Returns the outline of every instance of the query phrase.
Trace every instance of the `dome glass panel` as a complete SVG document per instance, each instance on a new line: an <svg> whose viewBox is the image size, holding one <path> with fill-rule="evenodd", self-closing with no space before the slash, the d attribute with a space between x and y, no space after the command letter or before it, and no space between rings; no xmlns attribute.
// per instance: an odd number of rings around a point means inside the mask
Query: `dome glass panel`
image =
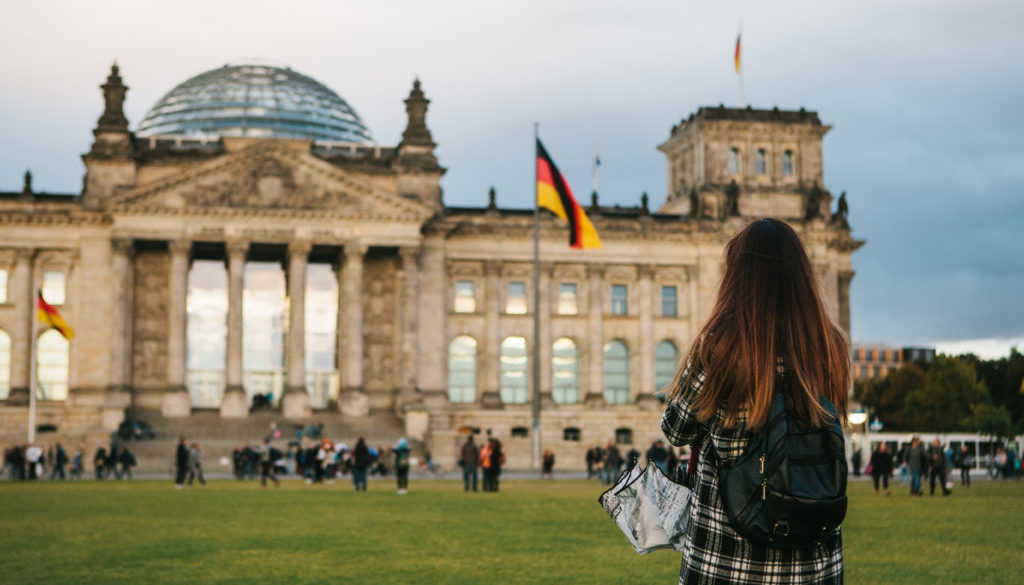
<svg viewBox="0 0 1024 585"><path fill-rule="evenodd" d="M373 142L371 133L351 106L333 91L316 80L287 68L258 64L229 65L199 74L178 85L156 103L145 116L136 134L141 137L160 135L183 135L193 137L233 136L292 138L365 143Z"/></svg>

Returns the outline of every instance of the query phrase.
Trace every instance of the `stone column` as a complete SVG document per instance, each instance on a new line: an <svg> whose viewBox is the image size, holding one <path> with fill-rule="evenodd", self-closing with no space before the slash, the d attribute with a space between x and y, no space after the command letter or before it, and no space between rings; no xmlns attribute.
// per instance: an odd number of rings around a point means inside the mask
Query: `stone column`
<svg viewBox="0 0 1024 585"><path fill-rule="evenodd" d="M302 418L311 415L311 400L306 388L305 371L305 305L308 256L312 246L310 242L290 242L288 249L288 276L287 280L289 304L289 328L287 336L287 386L282 401L282 413L287 418Z"/></svg>
<svg viewBox="0 0 1024 585"><path fill-rule="evenodd" d="M604 389L603 316L605 308L603 290L605 286L604 279L605 266L595 264L588 266L588 338L587 347L589 371L589 382L584 399L584 403L589 406L600 407L605 406Z"/></svg>
<svg viewBox="0 0 1024 585"><path fill-rule="evenodd" d="M443 408L449 404L447 388L448 345L451 340L446 321L450 309L448 275L445 269L445 241L440 234L427 234L421 247L419 278L416 353L415 388L423 398L424 406ZM410 423L411 412L406 412L407 431ZM421 420L426 413L422 411L413 417Z"/></svg>
<svg viewBox="0 0 1024 585"><path fill-rule="evenodd" d="M539 311L540 321L540 330L538 336L540 361L539 365L540 377L540 391L542 408L554 407L553 390L552 347L553 342L552 321L552 298L555 292L552 286L554 263L545 262L540 265L539 296L539 304L533 309Z"/></svg>
<svg viewBox="0 0 1024 585"><path fill-rule="evenodd" d="M16 308L15 328L12 332L12 341L10 389L7 400L7 404L28 404L31 375L31 355L33 323L35 315L36 294L34 288L33 264L36 250L21 248L16 250L14 273L9 287L13 294L13 301Z"/></svg>
<svg viewBox="0 0 1024 585"><path fill-rule="evenodd" d="M111 325L111 335L109 349L110 362L109 367L107 395L104 403L111 407L126 407L130 405L130 370L131 354L129 341L131 328L132 259L134 251L133 239L116 238L111 241L112 298L110 319Z"/></svg>
<svg viewBox="0 0 1024 585"><path fill-rule="evenodd" d="M343 255L343 267L341 271L339 316L341 314L341 326L338 331L342 342L339 346L340 356L339 362L342 376L342 390L339 402L341 413L352 416L365 416L369 414L369 403L363 385L363 267L367 246L360 242L350 242L345 245Z"/></svg>
<svg viewBox="0 0 1024 585"><path fill-rule="evenodd" d="M190 397L185 385L186 365L187 282L190 260L191 242L186 240L169 241L170 267L168 294L168 310L167 341L168 361L167 384L161 408L162 415L166 417L188 417L191 413Z"/></svg>
<svg viewBox="0 0 1024 585"><path fill-rule="evenodd" d="M403 247L398 251L401 259L402 281L400 319L400 344L398 388L399 396L395 403L396 411L401 412L402 406L417 401L415 371L417 360L417 310L419 267L419 249L415 247Z"/></svg>
<svg viewBox="0 0 1024 585"><path fill-rule="evenodd" d="M638 384L631 384L635 389L634 401L639 404L649 406L660 406L659 401L654 397L655 359L653 333L653 307L656 294L653 284L655 269L649 266L640 266L638 272L639 318L638 322L639 326L637 341L638 345L636 355L639 360L637 370L640 378Z"/></svg>
<svg viewBox="0 0 1024 585"><path fill-rule="evenodd" d="M851 335L850 306L850 286L855 273L850 270L841 270L838 274L838 302L839 324L845 333L848 339L852 340Z"/></svg>
<svg viewBox="0 0 1024 585"><path fill-rule="evenodd" d="M485 298L485 333L482 341L484 365L481 369L483 373L483 390L479 402L485 408L501 408L503 403L500 393L501 373L500 362L501 333L500 326L501 304L501 263L497 261L486 261L485 266L485 279L486 283Z"/></svg>
<svg viewBox="0 0 1024 585"><path fill-rule="evenodd" d="M228 280L228 303L225 376L226 386L220 410L221 416L227 418L238 418L247 417L249 413L249 401L243 385L243 338L244 332L243 307L245 264L250 243L243 241L230 241L226 243Z"/></svg>

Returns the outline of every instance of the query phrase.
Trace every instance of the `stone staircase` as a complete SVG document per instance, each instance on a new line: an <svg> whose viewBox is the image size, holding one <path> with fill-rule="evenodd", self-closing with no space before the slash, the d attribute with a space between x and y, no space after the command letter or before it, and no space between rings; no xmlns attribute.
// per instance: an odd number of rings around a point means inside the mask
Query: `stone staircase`
<svg viewBox="0 0 1024 585"><path fill-rule="evenodd" d="M150 423L156 436L154 440L130 441L125 443L135 456L138 463L136 471L141 474L172 475L175 451L180 437L184 436L189 444L199 442L203 455L204 468L207 473L231 473L231 459L233 450L247 441L254 446L259 445L271 431L271 424L275 423L281 435L271 443L284 452L289 442L296 440L296 425L301 424L302 428L323 422L324 428L323 435L332 440L353 446L359 437L364 437L368 445L390 447L404 434L404 426L401 420L390 411L375 412L366 417L350 417L335 413L315 413L312 417L298 421L286 420L278 411L257 411L245 418L231 419L221 418L218 412L196 411L188 418L166 418L157 413L136 413L128 417Z"/></svg>

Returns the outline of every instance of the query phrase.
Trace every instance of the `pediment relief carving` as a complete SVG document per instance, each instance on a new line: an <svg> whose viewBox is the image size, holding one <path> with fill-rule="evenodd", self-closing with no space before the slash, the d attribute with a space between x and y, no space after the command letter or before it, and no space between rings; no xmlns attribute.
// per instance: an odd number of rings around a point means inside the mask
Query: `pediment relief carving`
<svg viewBox="0 0 1024 585"><path fill-rule="evenodd" d="M162 210L201 213L205 210L253 212L266 211L321 211L342 216L425 220L433 213L418 203L389 192L312 156L286 147L270 145L257 145L241 152L228 155L133 190L116 198L112 203L115 208L131 208L157 211Z"/></svg>

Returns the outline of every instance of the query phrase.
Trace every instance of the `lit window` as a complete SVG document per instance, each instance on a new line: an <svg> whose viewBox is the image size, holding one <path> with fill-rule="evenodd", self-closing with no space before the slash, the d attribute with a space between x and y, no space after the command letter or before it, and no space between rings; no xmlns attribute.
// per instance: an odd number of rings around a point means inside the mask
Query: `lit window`
<svg viewBox="0 0 1024 585"><path fill-rule="evenodd" d="M476 387L476 356L477 344L474 338L466 336L458 336L450 343L448 353L448 376L449 398L452 403L471 403L475 401Z"/></svg>
<svg viewBox="0 0 1024 585"><path fill-rule="evenodd" d="M569 338L560 338L554 342L553 347L552 365L553 375L553 400L557 403L562 404L579 403L579 378L578 349L575 343Z"/></svg>
<svg viewBox="0 0 1024 585"><path fill-rule="evenodd" d="M605 363L605 399L608 404L624 404L629 402L630 388L629 349L621 340L613 340L604 345Z"/></svg>
<svg viewBox="0 0 1024 585"><path fill-rule="evenodd" d="M661 286L661 306L662 316L677 316L677 286Z"/></svg>
<svg viewBox="0 0 1024 585"><path fill-rule="evenodd" d="M789 177L793 175L793 162L792 151L786 149L782 156L782 176Z"/></svg>
<svg viewBox="0 0 1024 585"><path fill-rule="evenodd" d="M7 269L0 269L0 303L7 303L7 295L8 273Z"/></svg>
<svg viewBox="0 0 1024 585"><path fill-rule="evenodd" d="M527 314L526 286L524 282L508 282L508 297L506 303L506 314Z"/></svg>
<svg viewBox="0 0 1024 585"><path fill-rule="evenodd" d="M618 428L615 432L615 443L618 445L629 445L633 443L633 434L631 429L627 428Z"/></svg>
<svg viewBox="0 0 1024 585"><path fill-rule="evenodd" d="M65 301L65 272L48 270L44 272L43 278L42 293L44 300L51 305L62 305Z"/></svg>
<svg viewBox="0 0 1024 585"><path fill-rule="evenodd" d="M558 307L557 314L564 315L574 315L578 314L578 298L577 285L574 283L561 283L559 288Z"/></svg>
<svg viewBox="0 0 1024 585"><path fill-rule="evenodd" d="M731 175L735 175L739 173L739 152L737 148L730 148L728 156L728 173Z"/></svg>
<svg viewBox="0 0 1024 585"><path fill-rule="evenodd" d="M11 346L11 340L9 335L0 329L0 400L8 398L10 387Z"/></svg>
<svg viewBox="0 0 1024 585"><path fill-rule="evenodd" d="M664 401L666 397L671 390L670 386L674 378L679 359L678 351L676 345L667 339L657 345L655 353L655 391L658 397Z"/></svg>
<svg viewBox="0 0 1024 585"><path fill-rule="evenodd" d="M69 369L69 343L56 329L50 329L39 335L37 343L37 380L41 397L45 400L66 400L68 391Z"/></svg>
<svg viewBox="0 0 1024 585"><path fill-rule="evenodd" d="M475 297L474 282L467 280L460 280L456 282L454 302L454 312L459 313L471 313L475 312Z"/></svg>
<svg viewBox="0 0 1024 585"><path fill-rule="evenodd" d="M615 284L611 286L611 315L626 315L628 307L627 302L627 286L622 284Z"/></svg>
<svg viewBox="0 0 1024 585"><path fill-rule="evenodd" d="M505 338L501 345L501 387L500 391L502 400L505 404L525 404L528 400L529 393L528 388L528 362L526 341L524 337L513 336Z"/></svg>
<svg viewBox="0 0 1024 585"><path fill-rule="evenodd" d="M761 149L756 151L755 160L755 170L756 174L761 175L766 175L765 150Z"/></svg>

